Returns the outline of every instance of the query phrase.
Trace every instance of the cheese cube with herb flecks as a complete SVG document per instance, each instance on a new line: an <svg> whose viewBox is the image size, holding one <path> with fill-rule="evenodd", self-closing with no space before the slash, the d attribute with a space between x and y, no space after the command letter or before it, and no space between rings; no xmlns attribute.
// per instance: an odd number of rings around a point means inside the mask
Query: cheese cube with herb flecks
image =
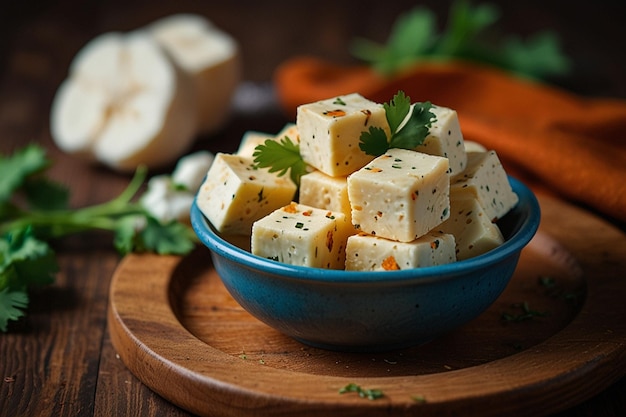
<svg viewBox="0 0 626 417"><path fill-rule="evenodd" d="M351 208L348 196L347 183L347 177L331 177L317 170L302 176L300 179L299 202L302 204L333 211L338 211L345 214L349 222L351 222Z"/></svg>
<svg viewBox="0 0 626 417"><path fill-rule="evenodd" d="M455 248L455 239L453 235L437 231L432 231L411 242L398 242L362 233L348 237L346 251L346 270L374 271L393 270L398 270L446 264L456 261Z"/></svg>
<svg viewBox="0 0 626 417"><path fill-rule="evenodd" d="M389 137L390 133L383 105L366 99L358 94L350 94L299 106L297 110L296 123L300 138L300 150L303 160L310 165L330 176L345 176L359 169L374 158L360 149L359 145L361 133L375 127L383 129Z"/></svg>
<svg viewBox="0 0 626 417"><path fill-rule="evenodd" d="M348 193L352 211L352 222L360 231L388 239L406 242L412 241L432 230L449 217L449 162L446 158L403 149L391 149L348 177Z"/></svg>
<svg viewBox="0 0 626 417"><path fill-rule="evenodd" d="M275 173L271 173L266 169L255 168L251 157L218 153L197 195L197 203L198 207L216 229L221 233L250 235L253 222L290 202L296 193L296 186L287 175L280 177Z"/></svg>
<svg viewBox="0 0 626 417"><path fill-rule="evenodd" d="M498 226L491 221L476 198L456 192L452 189L450 195L450 217L442 224L437 229L454 235L456 243L456 255L458 260L468 259L482 254L501 245L504 241L503 236Z"/></svg>
<svg viewBox="0 0 626 417"><path fill-rule="evenodd" d="M348 237L355 232L343 213L329 211L291 202L290 204L275 211L254 223L252 228L251 249L252 253L258 256L289 264L330 269L345 269L345 249Z"/></svg>
<svg viewBox="0 0 626 417"><path fill-rule="evenodd" d="M468 163L466 169L461 173L451 178L451 192L475 197L490 220L494 222L501 218L512 208L516 205L519 199L512 189L505 171L495 151L491 150L486 152L474 152L468 153Z"/></svg>
<svg viewBox="0 0 626 417"><path fill-rule="evenodd" d="M450 174L454 175L463 171L466 167L467 159L463 137L458 119L457 112L449 108L433 105L430 111L437 117L429 129L429 133L424 142L415 148L417 151L448 158L450 166Z"/></svg>
<svg viewBox="0 0 626 417"><path fill-rule="evenodd" d="M264 142L269 139L274 140L274 135L263 132L253 131L246 131L243 135L242 139L238 148L236 152L236 155L248 157L252 157L256 147Z"/></svg>

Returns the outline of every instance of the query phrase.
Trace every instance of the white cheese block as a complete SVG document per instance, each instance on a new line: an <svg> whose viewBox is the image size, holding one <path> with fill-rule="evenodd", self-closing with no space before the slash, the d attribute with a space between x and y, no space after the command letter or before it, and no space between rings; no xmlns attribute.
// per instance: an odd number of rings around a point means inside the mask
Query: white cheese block
<svg viewBox="0 0 626 417"><path fill-rule="evenodd" d="M449 217L449 163L447 158L401 149L390 149L387 153L375 159L365 166L348 177L348 191L352 213L352 223L363 232L385 238L405 242L410 242L425 234L440 224Z"/></svg>
<svg viewBox="0 0 626 417"><path fill-rule="evenodd" d="M465 194L476 198L490 220L494 222L501 218L512 208L516 205L519 199L512 189L505 171L495 151L483 152L472 152L468 154L468 163L465 171L451 178L451 193Z"/></svg>
<svg viewBox="0 0 626 417"><path fill-rule="evenodd" d="M327 210L342 212L351 223L351 208L348 194L347 177L331 177L317 170L300 177L299 203Z"/></svg>
<svg viewBox="0 0 626 417"><path fill-rule="evenodd" d="M253 222L290 202L294 197L296 190L296 186L287 175L280 177L275 173L271 173L266 169L255 169L252 158L218 152L204 182L198 191L197 200L198 207L217 230L221 233L250 235Z"/></svg>
<svg viewBox="0 0 626 417"><path fill-rule="evenodd" d="M297 110L296 123L300 138L300 149L303 160L310 165L330 176L345 176L362 167L373 159L359 148L361 132L368 131L371 126L382 128L389 137L389 129L383 105L366 99L358 94L350 94L299 106Z"/></svg>
<svg viewBox="0 0 626 417"><path fill-rule="evenodd" d="M354 229L342 213L320 209L292 202L291 204L277 210L255 222L252 229L251 250L253 254L266 258L289 264L330 269L345 269L345 248L348 237L352 234Z"/></svg>
<svg viewBox="0 0 626 417"><path fill-rule="evenodd" d="M456 246L456 255L458 260L468 259L485 253L501 245L504 241L503 236L498 226L491 221L476 198L469 196L456 193L452 191L450 197L450 218L437 228L437 229L455 236Z"/></svg>
<svg viewBox="0 0 626 417"><path fill-rule="evenodd" d="M297 144L300 143L300 137L298 129L296 123L287 123L278 133L275 138L279 140L287 136L292 142Z"/></svg>
<svg viewBox="0 0 626 417"><path fill-rule="evenodd" d="M446 264L456 261L455 248L455 239L453 235L437 231L433 231L411 242L398 242L362 233L348 237L346 252L346 270L376 271L391 270L399 270Z"/></svg>
<svg viewBox="0 0 626 417"><path fill-rule="evenodd" d="M466 153L473 152L486 152L488 149L483 145L478 142L465 140L464 143L465 151Z"/></svg>
<svg viewBox="0 0 626 417"><path fill-rule="evenodd" d="M238 148L235 154L241 156L248 157L252 157L256 147L264 142L269 139L274 139L274 135L269 133L254 131L246 131L242 137Z"/></svg>
<svg viewBox="0 0 626 417"><path fill-rule="evenodd" d="M429 133L422 144L418 146L415 150L433 155L442 156L449 159L450 169L450 174L453 175L460 173L465 169L467 160L463 137L458 118L457 112L449 108L438 106L432 106L431 111L436 117L429 130Z"/></svg>

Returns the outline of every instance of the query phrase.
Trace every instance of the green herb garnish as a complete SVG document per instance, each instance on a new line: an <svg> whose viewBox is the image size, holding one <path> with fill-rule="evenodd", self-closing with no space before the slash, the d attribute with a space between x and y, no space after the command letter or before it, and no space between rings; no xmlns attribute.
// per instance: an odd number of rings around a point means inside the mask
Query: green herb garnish
<svg viewBox="0 0 626 417"><path fill-rule="evenodd" d="M508 322L520 322L530 320L536 317L543 317L547 315L547 313L531 309L528 303L525 301L521 303L516 303L511 306L514 308L522 310L518 313L503 312L501 316L502 320Z"/></svg>
<svg viewBox="0 0 626 417"><path fill-rule="evenodd" d="M300 182L300 177L307 172L307 166L301 157L299 145L293 142L288 136L284 136L279 142L271 139L266 140L263 144L257 145L253 154L255 167L260 168L269 168L269 172L278 172L278 176L283 176L289 171L290 177L295 184L299 186Z"/></svg>
<svg viewBox="0 0 626 417"><path fill-rule="evenodd" d="M162 223L149 215L142 205L131 201L135 197L146 177L146 169L138 169L127 188L117 197L106 203L73 210L68 207L69 192L66 187L45 177L46 170L52 165L42 148L32 145L22 148L9 157L0 156L0 257L0 331L6 331L8 322L21 318L28 305L28 291L32 286L51 284L58 269L55 255L48 242L68 235L91 230L104 230L114 233L114 246L122 254L148 251L163 254L186 254L195 246L195 236L190 228L176 221Z"/></svg>
<svg viewBox="0 0 626 417"><path fill-rule="evenodd" d="M570 62L561 51L557 34L553 31L546 31L535 34L525 42L516 37L504 37L496 33L495 26L500 17L500 11L492 4L483 4L472 6L467 0L457 0L451 6L446 26L442 32L437 31L437 17L429 8L417 7L406 13L399 16L394 23L386 44L358 38L352 43L351 52L354 56L367 62L376 70L385 75L392 75L405 68L423 61L441 61L458 59L478 62L504 69L528 78L539 79L567 74L570 68Z"/></svg>
<svg viewBox="0 0 626 417"><path fill-rule="evenodd" d="M411 104L410 99L403 91L399 91L389 103L384 103L385 114L391 131L391 138L388 138L385 132L382 128L371 126L368 131L363 132L360 137L359 148L367 154L376 157L382 155L390 148L399 148L413 150L419 145L423 143L429 132L430 127L436 119L435 115L430 110L433 105L429 102ZM406 118L410 111L412 113L408 119Z"/></svg>
<svg viewBox="0 0 626 417"><path fill-rule="evenodd" d="M340 395L341 394L352 392L356 392L361 398L366 398L370 400L375 400L384 397L384 395L382 391L378 389L364 389L358 385L354 383L350 383L339 390Z"/></svg>

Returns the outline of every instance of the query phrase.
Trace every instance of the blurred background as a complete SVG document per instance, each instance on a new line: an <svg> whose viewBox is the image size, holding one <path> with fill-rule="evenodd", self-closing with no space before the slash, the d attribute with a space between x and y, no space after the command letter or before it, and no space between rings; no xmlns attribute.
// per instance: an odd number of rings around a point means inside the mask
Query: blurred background
<svg viewBox="0 0 626 417"><path fill-rule="evenodd" d="M131 31L166 15L181 12L201 13L223 30L229 33L239 42L243 58L243 80L256 83L269 83L277 65L294 55L309 54L341 63L358 62L349 52L350 43L358 36L383 43L387 38L392 25L400 13L418 5L434 10L441 27L446 21L451 1L413 1L403 0L376 2L319 0L314 2L300 2L277 0L263 2L247 0L225 2L184 0L160 2L140 0L86 1L67 0L63 1L20 1L4 2L0 8L0 95L4 98L0 114L1 136L16 135L29 140L45 131L46 116L32 121L31 114L47 115L55 89L66 75L69 63L81 47L98 34L109 31ZM502 13L498 25L503 34L517 35L523 38L540 31L548 30L558 33L564 53L573 61L572 74L549 81L571 91L585 95L626 98L626 27L626 2L600 0L595 2L544 1L494 2ZM263 122L259 129L280 129L283 119ZM472 5L486 2L472 1Z"/></svg>

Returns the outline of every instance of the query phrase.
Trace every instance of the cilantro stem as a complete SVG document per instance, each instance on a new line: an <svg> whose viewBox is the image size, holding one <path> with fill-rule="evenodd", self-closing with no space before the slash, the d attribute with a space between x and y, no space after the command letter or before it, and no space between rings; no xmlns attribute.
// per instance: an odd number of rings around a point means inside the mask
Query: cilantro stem
<svg viewBox="0 0 626 417"><path fill-rule="evenodd" d="M18 230L29 226L51 238L58 238L90 229L113 231L117 229L117 219L124 216L136 214L145 214L145 210L138 204L131 202L143 183L147 174L146 167L139 167L126 189L114 199L104 203L75 210L28 211L19 213L15 220L3 222L0 226L0 236L12 230Z"/></svg>

